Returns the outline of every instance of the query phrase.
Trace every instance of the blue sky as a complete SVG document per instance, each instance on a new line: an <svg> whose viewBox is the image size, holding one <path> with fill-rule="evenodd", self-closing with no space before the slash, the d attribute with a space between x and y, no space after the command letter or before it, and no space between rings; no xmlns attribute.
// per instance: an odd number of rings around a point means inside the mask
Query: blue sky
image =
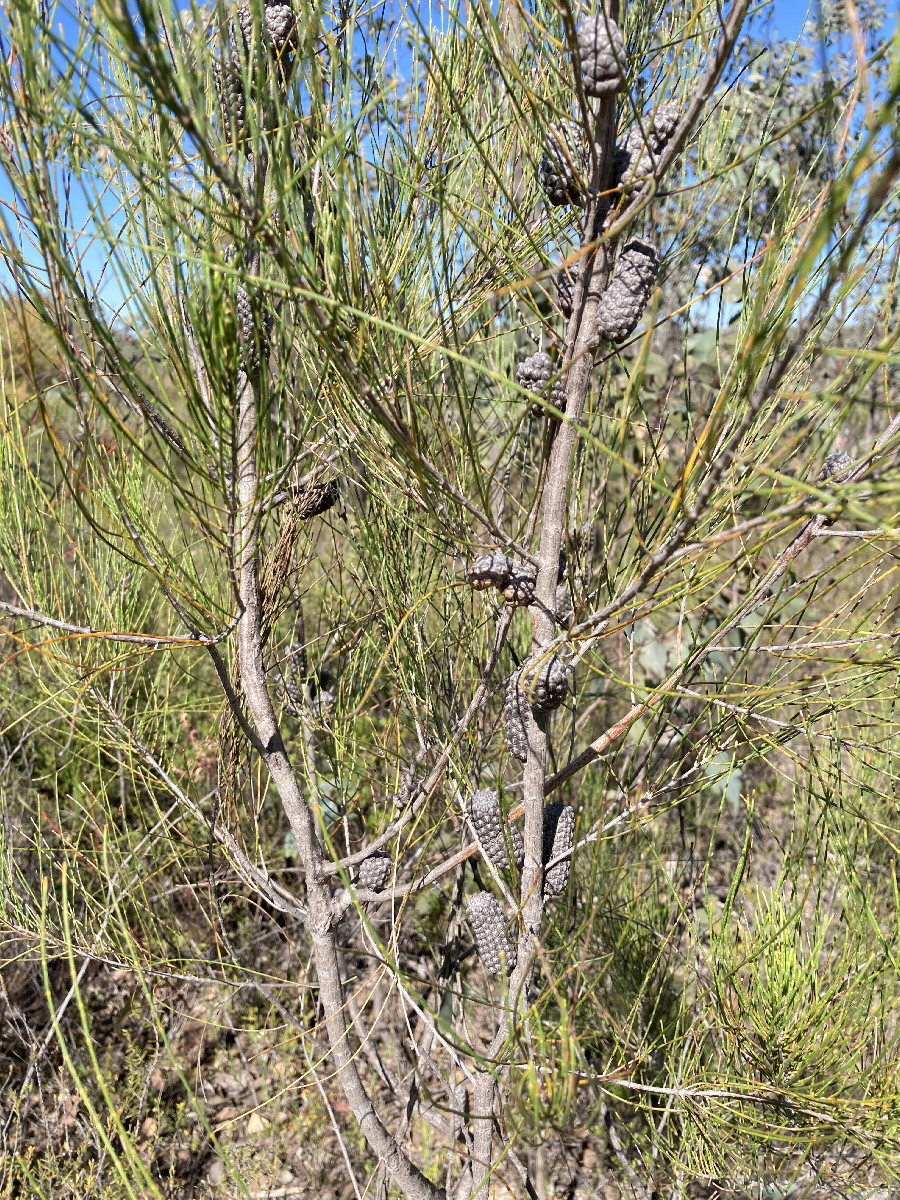
<svg viewBox="0 0 900 1200"><path fill-rule="evenodd" d="M775 23L779 33L785 38L794 38L799 34L811 6L804 0L775 0L774 8L775 16Z"/></svg>
<svg viewBox="0 0 900 1200"><path fill-rule="evenodd" d="M817 0L774 0L773 11L775 29L781 38L793 40L798 37L806 21L815 22ZM98 245L87 256L85 265L89 275L96 279L103 270L105 257ZM0 204L8 204L12 197L8 181L0 173ZM119 295L118 285L112 280L104 280L104 295L108 302L113 302L113 295ZM892 27L896 20L898 8L897 0L892 4L888 1L886 6L888 13L887 25ZM72 214L77 225L83 220L83 201L73 196L75 210ZM4 264L0 261L0 286L8 281L10 276ZM57 11L57 21L63 16L69 5L63 1ZM67 41L70 37L67 29Z"/></svg>
<svg viewBox="0 0 900 1200"><path fill-rule="evenodd" d="M782 37L792 39L796 38L800 32L807 17L815 19L816 7L816 0L774 0L774 15L776 28ZM896 21L898 14L898 4L885 0L884 6L887 11L887 26L891 27Z"/></svg>

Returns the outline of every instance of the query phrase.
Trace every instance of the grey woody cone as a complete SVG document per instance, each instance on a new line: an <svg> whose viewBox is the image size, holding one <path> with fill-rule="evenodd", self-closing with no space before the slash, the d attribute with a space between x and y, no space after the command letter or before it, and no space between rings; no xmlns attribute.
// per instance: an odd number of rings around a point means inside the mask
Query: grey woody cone
<svg viewBox="0 0 900 1200"><path fill-rule="evenodd" d="M575 126L569 131L559 127L548 130L545 138L543 151L539 165L539 176L540 182L550 204L557 207L569 204L581 208L585 203L583 143L579 132Z"/></svg>
<svg viewBox="0 0 900 1200"><path fill-rule="evenodd" d="M260 367L260 350L256 335L252 302L246 290L239 285L236 290L236 305L239 336L243 351L243 357L244 365L248 375L253 377L258 374Z"/></svg>
<svg viewBox="0 0 900 1200"><path fill-rule="evenodd" d="M515 374L516 382L522 387L532 392L539 393L546 389L553 371L553 365L550 356L543 352L538 352L524 360L517 366ZM532 416L540 417L546 412L542 404L533 404L530 411Z"/></svg>
<svg viewBox="0 0 900 1200"><path fill-rule="evenodd" d="M564 412L566 407L566 382L561 379L554 382L550 390L548 401L553 407ZM532 417L537 418L544 416L553 416L542 403L534 403L530 410Z"/></svg>
<svg viewBox="0 0 900 1200"><path fill-rule="evenodd" d="M559 379L552 386L549 399L551 405L565 413L567 399L566 390L566 383L564 379Z"/></svg>
<svg viewBox="0 0 900 1200"><path fill-rule="evenodd" d="M586 17L579 23L576 34L581 81L585 94L592 97L599 97L618 92L624 84L625 48L623 39L617 24L602 10L596 14Z"/></svg>
<svg viewBox="0 0 900 1200"><path fill-rule="evenodd" d="M506 745L510 754L519 761L523 763L527 762L529 746L527 732L528 707L520 685L521 668L510 676L507 682L505 698L505 715Z"/></svg>
<svg viewBox="0 0 900 1200"><path fill-rule="evenodd" d="M253 16L248 6L240 6L236 14L236 25L232 31L234 41L243 48L245 55L249 55L253 41Z"/></svg>
<svg viewBox="0 0 900 1200"><path fill-rule="evenodd" d="M557 585L556 594L556 617L559 622L564 622L572 615L573 609L572 599L567 581L563 581Z"/></svg>
<svg viewBox="0 0 900 1200"><path fill-rule="evenodd" d="M536 577L532 567L517 567L500 590L507 603L515 607L526 607L531 605L535 600Z"/></svg>
<svg viewBox="0 0 900 1200"><path fill-rule="evenodd" d="M826 457L816 478L815 483L820 484L828 480L835 482L840 482L852 464L852 457L845 452L835 452Z"/></svg>
<svg viewBox="0 0 900 1200"><path fill-rule="evenodd" d="M217 60L213 66L214 83L223 127L228 141L234 145L240 145L245 141L247 129L246 124L246 100L240 72L230 60L230 51L229 58L221 61Z"/></svg>
<svg viewBox="0 0 900 1200"><path fill-rule="evenodd" d="M493 550L478 558L468 569L466 573L466 580L474 590L486 590L492 587L501 587L506 584L513 572L513 563L506 555L499 551Z"/></svg>
<svg viewBox="0 0 900 1200"><path fill-rule="evenodd" d="M561 314L567 319L571 317L575 287L581 268L581 262L577 261L570 265L563 265L559 270L555 278L555 302Z"/></svg>
<svg viewBox="0 0 900 1200"><path fill-rule="evenodd" d="M654 147L658 152L670 141L678 125L681 115L679 105L672 103L666 103L659 106L652 115L650 132L654 142Z"/></svg>
<svg viewBox="0 0 900 1200"><path fill-rule="evenodd" d="M640 129L636 128L629 131L622 143L616 146L613 169L613 185L627 189L654 174L655 162L653 154L646 144Z"/></svg>
<svg viewBox="0 0 900 1200"><path fill-rule="evenodd" d="M560 706L565 700L568 694L568 672L562 660L555 654L539 656L523 666L521 675L520 686L525 698L535 711L550 711Z"/></svg>
<svg viewBox="0 0 900 1200"><path fill-rule="evenodd" d="M509 940L506 930L506 922L499 904L494 896L486 892L480 892L468 899L466 903L468 921L473 931L482 963L487 974L497 978L505 971L510 974L516 967L517 951L515 943Z"/></svg>
<svg viewBox="0 0 900 1200"><path fill-rule="evenodd" d="M522 388L534 392L541 392L549 383L553 368L551 357L543 352L537 352L519 363L515 372L515 380Z"/></svg>
<svg viewBox="0 0 900 1200"><path fill-rule="evenodd" d="M301 520L308 520L327 511L337 503L340 497L339 484L337 478L324 482L314 482L307 485L295 498L295 507L297 515Z"/></svg>
<svg viewBox="0 0 900 1200"><path fill-rule="evenodd" d="M305 646L301 643L292 643L288 648L286 656L286 666L283 674L285 691L292 712L296 714L302 709L304 696L303 683L308 673L307 656Z"/></svg>
<svg viewBox="0 0 900 1200"><path fill-rule="evenodd" d="M297 38L297 19L290 6L283 3L265 4L262 16L261 35L269 53L277 59L286 60L293 48ZM238 32L243 45L245 54L249 56L253 46L253 14L247 6L241 6L236 13L237 19L236 41Z"/></svg>
<svg viewBox="0 0 900 1200"><path fill-rule="evenodd" d="M626 340L634 331L646 307L656 279L659 263L657 251L650 242L640 239L631 239L618 255L609 285L600 299L597 312L597 332L601 339L616 343Z"/></svg>
<svg viewBox="0 0 900 1200"><path fill-rule="evenodd" d="M544 894L551 897L561 895L567 884L570 871L575 822L575 810L559 801L545 807L543 815L543 863L544 867L561 854L569 852L570 856L544 872Z"/></svg>
<svg viewBox="0 0 900 1200"><path fill-rule="evenodd" d="M469 816L481 848L488 860L499 869L505 869L509 864L509 856L503 830L503 820L496 791L488 789L475 791L469 802ZM507 822L508 837L513 859L517 866L521 866L524 861L524 845L521 832Z"/></svg>
<svg viewBox="0 0 900 1200"><path fill-rule="evenodd" d="M313 714L319 719L327 719L335 704L337 682L328 670L320 669L310 681L308 689L310 708Z"/></svg>
<svg viewBox="0 0 900 1200"><path fill-rule="evenodd" d="M677 126L680 115L678 107L673 104L661 105L651 117L648 125L637 125L629 131L622 143L616 146L613 170L613 185L627 189L646 178L654 176L656 169L656 159L670 140Z"/></svg>
<svg viewBox="0 0 900 1200"><path fill-rule="evenodd" d="M265 11L265 25L268 42L277 57L282 58L293 50L297 36L297 18L289 5L282 3L266 4Z"/></svg>
<svg viewBox="0 0 900 1200"><path fill-rule="evenodd" d="M376 891L382 891L391 877L392 865L390 856L385 851L376 851L373 855L363 861L360 865L357 880L357 886L361 889Z"/></svg>

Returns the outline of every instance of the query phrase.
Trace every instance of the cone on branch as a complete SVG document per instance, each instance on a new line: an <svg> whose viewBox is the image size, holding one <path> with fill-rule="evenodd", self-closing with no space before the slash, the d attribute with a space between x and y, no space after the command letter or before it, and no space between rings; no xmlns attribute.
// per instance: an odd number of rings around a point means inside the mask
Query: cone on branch
<svg viewBox="0 0 900 1200"><path fill-rule="evenodd" d="M563 703L568 695L569 686L567 669L558 655L553 654L524 664L508 678L506 689L505 703L506 745L511 755L523 763L527 761L529 745L527 736L529 708L537 712L551 711Z"/></svg>
<svg viewBox="0 0 900 1200"><path fill-rule="evenodd" d="M289 645L285 656L286 664L283 674L285 694L288 702L288 710L295 715L299 715L302 710L304 699L304 689L305 681L308 675L308 664L305 644L298 642L294 642Z"/></svg>
<svg viewBox="0 0 900 1200"><path fill-rule="evenodd" d="M567 319L571 317L574 297L574 291L581 269L581 262L578 260L571 264L561 266L555 277L555 302L561 314Z"/></svg>
<svg viewBox="0 0 900 1200"><path fill-rule="evenodd" d="M308 685L308 691L310 710L318 720L327 720L336 703L338 681L326 668L321 668L315 672Z"/></svg>
<svg viewBox="0 0 900 1200"><path fill-rule="evenodd" d="M241 285L236 288L236 305L239 337L243 350L243 362L245 370L251 378L258 375L260 367L260 347L256 334L253 307L249 294Z"/></svg>
<svg viewBox="0 0 900 1200"><path fill-rule="evenodd" d="M834 452L826 457L818 474L815 481L817 485L830 484L836 484L843 481L852 465L853 460L850 455L845 452ZM825 521L826 526L833 526L833 518L829 517Z"/></svg>
<svg viewBox="0 0 900 1200"><path fill-rule="evenodd" d="M553 363L549 355L543 352L537 352L521 362L516 369L515 376L516 382L523 388L535 393L541 393L547 390L553 371ZM556 380L550 389L548 400L554 407L565 410L566 386L564 380ZM537 418L546 414L546 407L541 404L532 404L531 415Z"/></svg>
<svg viewBox="0 0 900 1200"><path fill-rule="evenodd" d="M467 917L473 932L484 969L489 976L498 977L505 972L510 974L515 968L517 957L517 946L508 938L505 918L498 902L492 894L481 891L466 901Z"/></svg>
<svg viewBox="0 0 900 1200"><path fill-rule="evenodd" d="M655 160L652 153L647 146L640 128L635 128L630 131L622 142L616 146L613 167L613 187L629 190L634 184L654 175Z"/></svg>
<svg viewBox="0 0 900 1200"><path fill-rule="evenodd" d="M548 404L561 411L565 411L567 398L565 380L559 379L552 384L548 398ZM545 416L551 417L555 415L549 412L545 405L536 403L531 406L530 413L533 418L539 418Z"/></svg>
<svg viewBox="0 0 900 1200"><path fill-rule="evenodd" d="M357 880L357 886L361 889L373 891L382 891L390 879L392 869L392 862L390 856L385 852L379 850L360 864Z"/></svg>
<svg viewBox="0 0 900 1200"><path fill-rule="evenodd" d="M600 338L615 343L625 341L634 331L647 305L658 273L659 261L657 252L652 243L636 238L629 241L618 255L609 285L600 299L597 312L597 331Z"/></svg>
<svg viewBox="0 0 900 1200"><path fill-rule="evenodd" d="M229 143L251 152L247 132L247 96L245 90L245 76L251 76L255 65L253 12L246 5L237 9L235 20L229 22L225 50L221 59L213 67L214 82L223 124ZM298 29L296 16L288 3L274 3L264 5L260 30L262 42L266 50L266 60L271 62L277 78L283 85L290 71L297 42Z"/></svg>
<svg viewBox="0 0 900 1200"><path fill-rule="evenodd" d="M560 896L564 891L569 877L571 862L571 855L574 839L575 815L573 808L560 802L555 802L546 806L543 813L543 837L542 856L544 868L561 854L568 853L570 857L566 858L544 871L544 895L550 897Z"/></svg>
<svg viewBox="0 0 900 1200"><path fill-rule="evenodd" d="M826 457L816 477L815 483L819 484L829 481L836 483L841 482L851 466L853 461L850 455L845 452L834 452Z"/></svg>
<svg viewBox="0 0 900 1200"><path fill-rule="evenodd" d="M650 117L649 124L639 124L632 128L621 143L616 148L613 170L613 185L627 190L644 178L655 176L657 158L671 139L678 124L680 113L677 105L669 103L660 106Z"/></svg>
<svg viewBox="0 0 900 1200"><path fill-rule="evenodd" d="M522 387L534 393L543 391L548 386L552 371L552 361L546 353L538 352L524 360L517 366L515 373L516 382ZM544 408L540 405L531 405L531 416L538 416L543 415Z"/></svg>
<svg viewBox="0 0 900 1200"><path fill-rule="evenodd" d="M540 182L550 204L555 207L571 204L576 207L583 207L585 200L584 167L585 167L583 141L576 126L569 130L559 127L550 128L545 135L544 147L539 165L539 176Z"/></svg>
<svg viewBox="0 0 900 1200"><path fill-rule="evenodd" d="M327 511L337 503L340 497L339 484L337 478L326 481L318 481L307 484L295 497L295 505L298 517L302 520L308 520Z"/></svg>
<svg viewBox="0 0 900 1200"><path fill-rule="evenodd" d="M506 555L499 551L493 550L476 559L466 572L466 580L474 590L486 590L492 587L503 587L513 573L513 563Z"/></svg>
<svg viewBox="0 0 900 1200"><path fill-rule="evenodd" d="M287 54L292 53L296 45L298 32L297 19L291 7L284 3L266 3L264 15L267 41L277 59L283 60Z"/></svg>
<svg viewBox="0 0 900 1200"><path fill-rule="evenodd" d="M678 125L681 115L680 107L675 103L669 102L658 106L653 112L651 119L650 131L654 147L658 152L670 141Z"/></svg>
<svg viewBox="0 0 900 1200"><path fill-rule="evenodd" d="M259 312L257 299L251 296L243 286L237 285L235 292L235 303L239 341L243 350L242 363L244 369L251 380L258 379L262 360L268 361L268 351L273 325L273 316L270 312L263 313Z"/></svg>
<svg viewBox="0 0 900 1200"><path fill-rule="evenodd" d="M579 69L584 93L590 97L602 97L619 91L624 84L625 46L618 24L601 9L597 14L583 18L578 25L576 33Z"/></svg>
<svg viewBox="0 0 900 1200"><path fill-rule="evenodd" d="M282 3L266 4L263 9L260 31L262 43L274 65L280 80L284 81L292 66L292 57L297 41L297 19L289 4ZM242 6L238 9L234 38L235 44L242 46L244 54L248 61L252 61L254 50L254 14L248 6Z"/></svg>
<svg viewBox="0 0 900 1200"><path fill-rule="evenodd" d="M557 585L556 594L556 616L559 623L566 622L573 612L572 598L569 587L566 580Z"/></svg>
<svg viewBox="0 0 900 1200"><path fill-rule="evenodd" d="M215 61L213 65L213 77L224 134L229 144L233 146L246 148L249 144L247 138L246 103L242 78L239 68L235 65L230 50L224 59Z"/></svg>
<svg viewBox="0 0 900 1200"><path fill-rule="evenodd" d="M505 717L506 745L510 754L523 764L527 761L529 746L527 732L527 719L528 713L527 702L520 686L521 668L510 676L507 682L505 698Z"/></svg>
<svg viewBox="0 0 900 1200"><path fill-rule="evenodd" d="M469 816L481 849L490 862L498 869L505 869L509 864L507 841L504 835L504 825L497 793L489 789L475 791L469 802ZM513 860L519 868L524 861L524 845L521 833L518 829L507 822L508 838Z"/></svg>
<svg viewBox="0 0 900 1200"><path fill-rule="evenodd" d="M567 400L567 387L564 379L559 379L552 385L550 393L549 401L552 406L562 412L565 412Z"/></svg>
<svg viewBox="0 0 900 1200"><path fill-rule="evenodd" d="M253 34L253 15L249 7L244 5L239 7L236 14L236 25L232 26L233 41L243 50L245 57L250 58L254 43Z"/></svg>
<svg viewBox="0 0 900 1200"><path fill-rule="evenodd" d="M560 706L565 700L568 694L568 672L565 665L557 654L538 656L524 665L521 673L520 686L526 701L537 712L550 711Z"/></svg>
<svg viewBox="0 0 900 1200"><path fill-rule="evenodd" d="M516 606L527 606L534 601L535 575L532 567L515 564L505 555L498 551L492 551L477 559L466 572L466 581L476 590L486 590L491 587L497 587L507 602Z"/></svg>
<svg viewBox="0 0 900 1200"><path fill-rule="evenodd" d="M537 393L543 391L549 383L553 370L553 365L550 356L543 352L537 352L519 363L515 372L515 380L523 389Z"/></svg>
<svg viewBox="0 0 900 1200"><path fill-rule="evenodd" d="M500 590L507 603L515 607L526 607L531 605L535 600L536 577L532 567L518 567Z"/></svg>

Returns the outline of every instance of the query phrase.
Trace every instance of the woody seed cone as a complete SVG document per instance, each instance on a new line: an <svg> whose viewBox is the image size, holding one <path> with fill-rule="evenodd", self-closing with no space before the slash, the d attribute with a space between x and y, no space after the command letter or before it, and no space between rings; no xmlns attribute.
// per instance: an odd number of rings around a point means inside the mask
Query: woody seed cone
<svg viewBox="0 0 900 1200"><path fill-rule="evenodd" d="M469 898L466 904L468 921L473 931L484 968L488 975L498 977L502 974L505 966L506 972L510 973L514 970L517 959L517 949L515 943L509 940L506 930L506 922L499 904L495 897L489 893L481 892Z"/></svg>
<svg viewBox="0 0 900 1200"><path fill-rule="evenodd" d="M469 803L469 815L479 843L485 855L492 864L499 869L505 869L508 865L507 843L504 837L502 816L497 793L492 790L487 789L474 792ZM521 832L516 828L508 824L509 841L514 860L519 867L524 860L524 847Z"/></svg>

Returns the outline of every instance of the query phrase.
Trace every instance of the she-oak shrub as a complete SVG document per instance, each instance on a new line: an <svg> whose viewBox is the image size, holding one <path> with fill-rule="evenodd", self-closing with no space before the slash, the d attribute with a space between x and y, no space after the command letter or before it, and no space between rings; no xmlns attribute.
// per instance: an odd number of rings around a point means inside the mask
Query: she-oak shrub
<svg viewBox="0 0 900 1200"><path fill-rule="evenodd" d="M118 1178L148 1196L167 1186L143 1161L99 1059L73 1059L83 962L123 963L144 989L150 1026L165 1035L153 988L159 973L252 986L304 1048L300 1087L340 1088L360 1136L345 1165L411 1197L590 1188L607 1172L626 1193L770 1182L813 1189L821 1178L886 1179L897 1167L897 920L892 887L893 615L893 291L898 154L889 136L898 87L894 59L855 22L857 56L809 115L833 130L812 170L792 170L776 87L763 127L742 113L741 33L748 7L634 5L626 10L448 8L432 26L297 5L179 10L109 4L62 40L49 13L17 0L3 29L1 161L17 202L3 217L2 245L20 304L56 335L62 383L5 395L0 542L8 645L16 645L5 738L12 748L29 711L86 790L56 797L55 839L22 821L20 790L8 787L1 920L15 943L71 964L70 987L24 1075L32 1081L55 1037ZM262 971L228 933L219 900L223 872L285 940L285 975ZM201 918L158 904L168 876L217 897ZM785 173L776 202L761 216L754 174L777 155ZM570 1156L576 1129L602 1149L593 1177ZM45 794L53 770L28 780L13 748L6 776ZM216 778L185 750L183 730L215 756ZM78 414L75 434L59 432L66 407ZM205 1122L202 1088L189 1101Z"/></svg>

